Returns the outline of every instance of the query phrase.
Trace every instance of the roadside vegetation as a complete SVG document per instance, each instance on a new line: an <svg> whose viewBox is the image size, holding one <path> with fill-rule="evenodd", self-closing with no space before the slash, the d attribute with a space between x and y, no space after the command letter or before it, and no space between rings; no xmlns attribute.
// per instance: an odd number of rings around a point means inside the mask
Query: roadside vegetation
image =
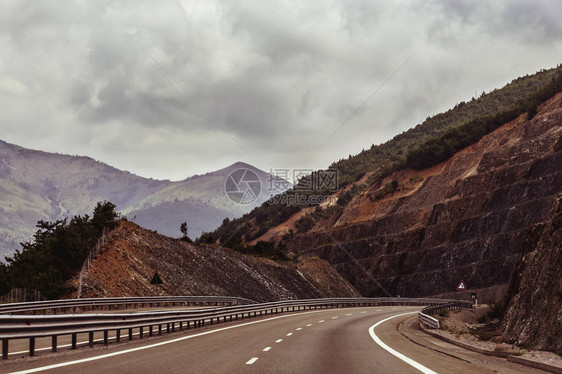
<svg viewBox="0 0 562 374"><path fill-rule="evenodd" d="M89 252L96 243L105 228L113 228L120 216L115 210L115 205L109 202L98 203L93 212L93 216L75 216L71 219L58 220L54 222L39 221L36 225L38 229L32 240L21 244L22 250L16 250L13 256L5 258L6 263L0 263L0 294L6 294L13 288L25 288L29 290L37 290L49 299L54 299L62 296L71 290L67 283L81 268Z"/></svg>

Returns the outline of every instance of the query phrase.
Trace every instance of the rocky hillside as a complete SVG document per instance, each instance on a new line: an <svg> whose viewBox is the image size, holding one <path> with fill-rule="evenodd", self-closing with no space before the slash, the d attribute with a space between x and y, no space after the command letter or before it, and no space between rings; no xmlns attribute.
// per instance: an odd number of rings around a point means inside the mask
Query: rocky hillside
<svg viewBox="0 0 562 374"><path fill-rule="evenodd" d="M142 225L170 236L180 237L179 224L187 221L190 236L195 237L206 231L214 230L226 217L232 218L240 216L283 189L270 190L269 175L247 164L237 163L217 171L175 182L148 179L120 170L86 157L55 154L27 149L0 141L0 259L19 247L19 243L30 239L36 229L35 225L38 220L54 221L66 217L90 212L98 201L112 201L121 212ZM245 167L256 173L261 181L261 192L256 200L246 204L236 204L227 197L224 190L225 180L232 171ZM274 187L283 187L282 183Z"/></svg>
<svg viewBox="0 0 562 374"><path fill-rule="evenodd" d="M496 301L505 295L510 276L519 255L519 249L525 238L528 227L546 219L557 196L562 190L562 95L559 94L541 106L537 115L531 120L524 114L456 154L447 161L426 170L401 170L372 185L367 175L357 183L361 188L344 207L308 208L296 214L300 217L309 216L315 224L308 232L298 234L295 217L269 231L258 240L285 241L294 252L312 252L329 262L365 296L374 296L383 294L372 276L394 295L419 296L453 293L458 283L463 279L471 292L477 292L481 301Z"/></svg>
<svg viewBox="0 0 562 374"><path fill-rule="evenodd" d="M503 322L504 335L508 341L521 345L546 350L550 350L558 354L562 355L562 234L562 194L557 197L553 208L547 220L532 227L529 231L527 239L521 249L521 253L510 283L509 294L510 301ZM558 150L562 150L562 142L558 142L557 146Z"/></svg>
<svg viewBox="0 0 562 374"><path fill-rule="evenodd" d="M101 252L83 277L81 297L172 295L224 295L244 297L258 301L268 301L286 299L328 297L351 297L361 295L324 260L309 260L301 264L295 269L282 266L270 260L245 256L232 250L209 246L199 246L162 236L152 231L146 230L131 222L124 221L109 234ZM163 282L162 286L149 284L156 271ZM78 287L78 276L73 281L75 287Z"/></svg>

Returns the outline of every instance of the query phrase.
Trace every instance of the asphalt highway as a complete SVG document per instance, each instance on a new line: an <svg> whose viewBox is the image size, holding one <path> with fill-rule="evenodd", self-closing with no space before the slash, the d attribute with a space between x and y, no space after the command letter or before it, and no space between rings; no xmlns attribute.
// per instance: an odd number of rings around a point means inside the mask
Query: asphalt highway
<svg viewBox="0 0 562 374"><path fill-rule="evenodd" d="M512 365L504 370L496 367L489 369L478 360L465 360L423 346L410 340L396 329L399 324L413 318L420 307L370 307L302 312L216 325L190 331L168 334L148 339L135 339L130 343L115 344L102 348L85 348L53 354L41 354L37 357L25 359L9 360L0 366L0 372L93 373L248 373L469 373L501 372L540 373L540 371Z"/></svg>

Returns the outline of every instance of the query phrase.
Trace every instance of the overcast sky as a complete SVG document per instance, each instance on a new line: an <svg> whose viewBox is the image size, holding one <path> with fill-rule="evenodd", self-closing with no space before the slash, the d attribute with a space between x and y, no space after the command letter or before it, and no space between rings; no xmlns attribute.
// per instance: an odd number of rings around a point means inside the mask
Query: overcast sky
<svg viewBox="0 0 562 374"><path fill-rule="evenodd" d="M244 161L266 170L284 168L326 168L331 162L387 140L427 118L479 93L500 87L519 76L562 63L562 6L559 1L372 1L216 1L212 0L160 1L1 1L0 13L0 139L29 148L62 153L85 155L146 177L176 180ZM317 149L373 94L372 98L321 149Z"/></svg>

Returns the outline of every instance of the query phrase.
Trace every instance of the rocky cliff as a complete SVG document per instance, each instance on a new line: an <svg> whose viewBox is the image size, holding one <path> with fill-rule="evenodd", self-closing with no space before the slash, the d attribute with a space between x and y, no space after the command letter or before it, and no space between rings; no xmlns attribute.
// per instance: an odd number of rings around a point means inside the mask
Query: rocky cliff
<svg viewBox="0 0 562 374"><path fill-rule="evenodd" d="M461 151L444 163L423 171L403 170L391 175L381 182L370 185L368 175L358 182L366 187L350 201L335 220L332 214L325 220L321 213L313 215L313 208L297 213L314 216L316 224L309 232L295 236L287 245L296 252L312 252L329 262L365 296L374 296L383 294L373 277L394 295L411 296L443 295L455 292L455 288L462 279L469 288L462 297L467 297L466 293L477 291L481 301L499 301L504 295L528 227L546 219L558 194L562 191L562 95L558 95L541 106L537 115L529 121L524 114L483 138L477 143ZM291 229L297 231L292 224L284 224L270 230L261 239L278 240Z"/></svg>
<svg viewBox="0 0 562 374"><path fill-rule="evenodd" d="M549 218L545 221L533 226L529 231L526 240L521 248L520 256L515 270L512 275L509 291L509 303L503 321L504 336L509 341L517 344L555 352L562 356L562 208L562 194L557 197Z"/></svg>
<svg viewBox="0 0 562 374"><path fill-rule="evenodd" d="M134 223L123 221L107 236L101 252L92 263L89 270L83 274L82 297L137 296L162 295L224 295L244 297L258 301L269 301L285 299L331 297L353 297L361 295L324 260L310 260L294 268L282 266L270 260L245 256L232 250L208 246L200 246L169 238L142 228ZM151 280L156 271L164 284L158 285L151 284ZM77 288L78 276L72 281Z"/></svg>

